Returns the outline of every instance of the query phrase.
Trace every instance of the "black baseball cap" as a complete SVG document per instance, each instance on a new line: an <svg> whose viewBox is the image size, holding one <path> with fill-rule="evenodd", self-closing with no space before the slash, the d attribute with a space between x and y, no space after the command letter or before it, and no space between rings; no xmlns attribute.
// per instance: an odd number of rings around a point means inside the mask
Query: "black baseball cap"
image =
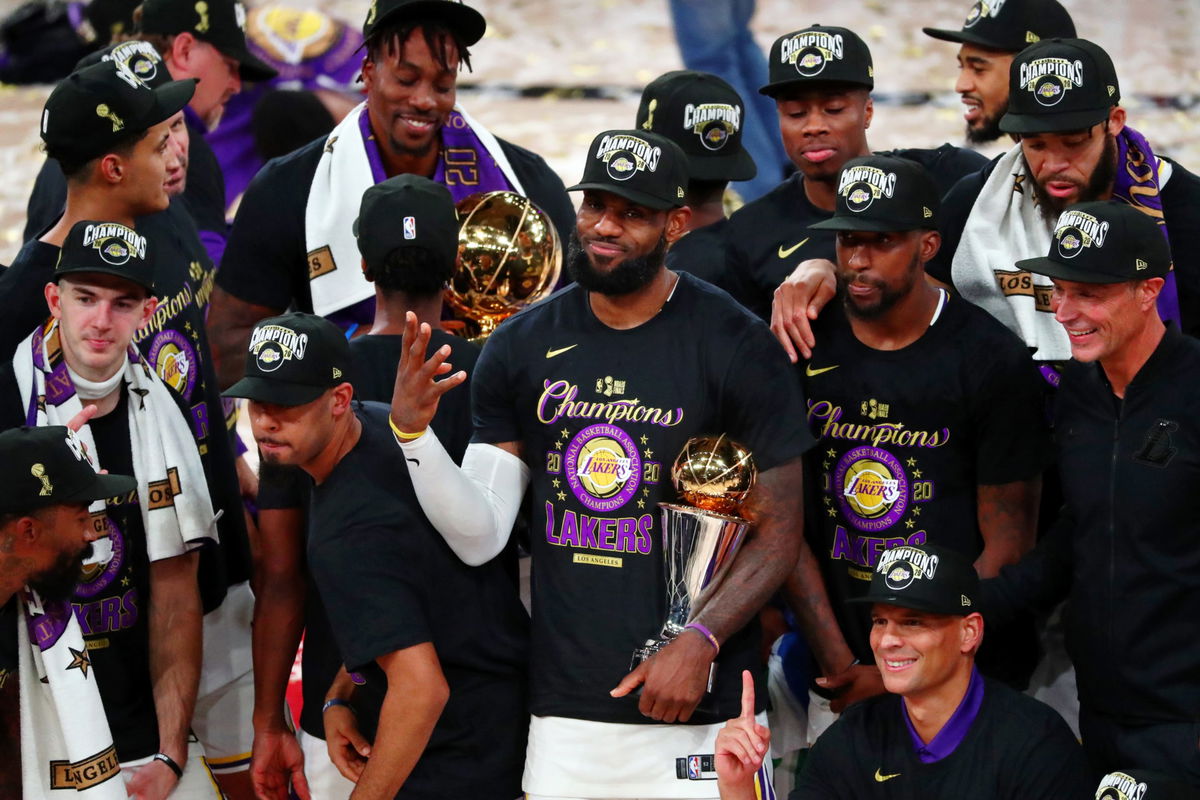
<svg viewBox="0 0 1200 800"><path fill-rule="evenodd" d="M658 210L683 206L685 202L685 188L688 181L687 158L679 146L660 134L636 130L610 130L597 135L589 147L582 180L567 191L593 189L611 192L641 205Z"/></svg>
<svg viewBox="0 0 1200 800"><path fill-rule="evenodd" d="M1159 225L1152 217L1123 202L1112 200L1074 204L1065 209L1058 219L1047 256L1016 261L1017 268L1059 279L1085 283L1108 284L1166 276L1171 268L1172 258L1170 248Z"/></svg>
<svg viewBox="0 0 1200 800"><path fill-rule="evenodd" d="M1100 781L1094 796L1095 800L1193 800L1200 795L1200 787L1188 783L1177 777L1146 770L1109 771Z"/></svg>
<svg viewBox="0 0 1200 800"><path fill-rule="evenodd" d="M1017 52L1040 40L1055 37L1074 38L1076 34L1074 23L1066 9L1056 0L975 0L960 30L941 29L930 27L923 27L923 32L934 38L946 41L972 44L999 51Z"/></svg>
<svg viewBox="0 0 1200 800"><path fill-rule="evenodd" d="M117 276L141 286L152 292L154 287L154 265L149 253L146 238L132 229L120 223L87 220L75 223L68 233L61 248L53 276L55 281L73 273L103 273Z"/></svg>
<svg viewBox="0 0 1200 800"><path fill-rule="evenodd" d="M688 171L690 180L720 181L742 181L754 178L758 172L754 160L742 145L745 110L741 97L726 81L713 74L688 70L667 72L648 84L643 91L634 124L638 129L658 133L678 144L687 157Z"/></svg>
<svg viewBox="0 0 1200 800"><path fill-rule="evenodd" d="M391 252L400 246L416 246L431 251L440 262L453 263L458 256L458 224L456 208L449 190L444 185L414 174L401 174L370 187L363 194L358 215L353 226L359 250L369 269L380 267Z"/></svg>
<svg viewBox="0 0 1200 800"><path fill-rule="evenodd" d="M458 34L466 46L473 45L483 37L486 29L486 20L477 10L456 0L372 0L363 28L364 39L368 39L386 23L405 21L421 22L436 21Z"/></svg>
<svg viewBox="0 0 1200 800"><path fill-rule="evenodd" d="M136 488L136 481L132 476L97 473L83 441L66 426L16 427L0 434L0 483L5 487L0 496L0 513L27 513L50 505L89 503L95 500L123 495Z"/></svg>
<svg viewBox="0 0 1200 800"><path fill-rule="evenodd" d="M840 172L834 215L829 219L810 225L810 229L900 232L921 229L937 230L940 207L940 194L934 180L925 167L911 160L892 156L874 155L854 158L847 162Z"/></svg>
<svg viewBox="0 0 1200 800"><path fill-rule="evenodd" d="M226 390L225 395L285 406L303 405L313 401L330 388L348 381L351 357L347 339L338 327L322 317L300 312L264 319L254 327L249 341L244 377Z"/></svg>
<svg viewBox="0 0 1200 800"><path fill-rule="evenodd" d="M238 61L240 78L247 81L262 81L277 77L277 71L259 59L248 50L245 37L246 9L239 0L199 0L193 3L189 0L144 0L139 32L147 34L174 35L186 32L210 44L224 55Z"/></svg>
<svg viewBox="0 0 1200 800"><path fill-rule="evenodd" d="M1010 69L1008 110L998 124L1005 133L1030 134L1082 130L1103 121L1120 99L1119 84L1115 68L1108 54L1097 45L1086 40L1057 38L1042 41L1023 50L1014 57Z"/></svg>
<svg viewBox="0 0 1200 800"><path fill-rule="evenodd" d="M74 72L56 86L45 103L41 124L41 136L50 155L89 160L110 152L113 146L127 139L131 134L143 131L173 116L189 102L195 90L195 80L170 81L152 88L122 61L102 62Z"/></svg>
<svg viewBox="0 0 1200 800"><path fill-rule="evenodd" d="M978 576L970 560L955 551L945 548L926 545L903 545L882 552L875 568L867 595L846 601L852 603L879 603L931 613L964 616L978 611L979 585Z"/></svg>
<svg viewBox="0 0 1200 800"><path fill-rule="evenodd" d="M148 42L137 40L128 40L113 44L87 54L74 66L77 70L104 62L116 62L152 89L158 88L172 81L171 76L156 48Z"/></svg>
<svg viewBox="0 0 1200 800"><path fill-rule="evenodd" d="M848 84L873 89L874 85L872 57L866 43L855 33L845 28L829 26L814 25L804 29L786 34L775 40L769 53L769 83L758 90L762 94L773 97L790 87L817 82Z"/></svg>

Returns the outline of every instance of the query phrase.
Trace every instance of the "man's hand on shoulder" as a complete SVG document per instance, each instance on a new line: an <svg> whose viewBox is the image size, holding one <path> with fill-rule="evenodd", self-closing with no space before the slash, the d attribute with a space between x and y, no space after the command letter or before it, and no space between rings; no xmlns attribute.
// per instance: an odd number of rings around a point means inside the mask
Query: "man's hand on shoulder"
<svg viewBox="0 0 1200 800"><path fill-rule="evenodd" d="M816 319L821 311L836 294L837 289L835 264L825 259L811 259L802 262L774 292L770 327L794 364L799 357L810 358L815 341L810 322Z"/></svg>
<svg viewBox="0 0 1200 800"><path fill-rule="evenodd" d="M624 697L641 685L642 689L638 709L643 715L664 723L687 722L707 690L710 667L715 657L714 647L695 630L685 630L663 649L629 673L610 693L614 697Z"/></svg>
<svg viewBox="0 0 1200 800"><path fill-rule="evenodd" d="M886 692L879 669L873 665L861 665L856 663L834 675L816 678L816 683L822 688L836 693L830 704L831 709L839 714L851 704Z"/></svg>

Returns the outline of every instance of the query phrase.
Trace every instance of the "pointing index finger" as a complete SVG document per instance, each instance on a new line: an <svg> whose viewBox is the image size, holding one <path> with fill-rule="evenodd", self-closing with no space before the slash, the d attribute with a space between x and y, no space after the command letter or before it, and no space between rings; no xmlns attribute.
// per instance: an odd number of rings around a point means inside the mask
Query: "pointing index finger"
<svg viewBox="0 0 1200 800"><path fill-rule="evenodd" d="M742 679L741 718L748 721L753 721L755 717L755 687L752 673L748 670L743 670Z"/></svg>

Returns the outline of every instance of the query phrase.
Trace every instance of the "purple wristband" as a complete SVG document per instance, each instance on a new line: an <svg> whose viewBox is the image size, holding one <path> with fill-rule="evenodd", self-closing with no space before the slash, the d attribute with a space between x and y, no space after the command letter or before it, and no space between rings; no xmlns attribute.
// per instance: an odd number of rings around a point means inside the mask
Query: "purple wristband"
<svg viewBox="0 0 1200 800"><path fill-rule="evenodd" d="M699 622L692 622L685 625L685 630L690 629L694 630L701 634L713 647L719 654L720 644L712 632Z"/></svg>

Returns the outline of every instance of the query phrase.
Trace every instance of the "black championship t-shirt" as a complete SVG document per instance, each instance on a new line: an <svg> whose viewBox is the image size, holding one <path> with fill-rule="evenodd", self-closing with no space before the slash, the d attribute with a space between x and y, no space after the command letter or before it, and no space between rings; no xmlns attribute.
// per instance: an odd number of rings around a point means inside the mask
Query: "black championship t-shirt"
<svg viewBox="0 0 1200 800"><path fill-rule="evenodd" d="M297 310L312 311L305 229L305 214L312 182L327 137L323 137L289 154L269 161L251 182L239 207L217 278L219 287L242 301L275 309L283 309L294 305ZM501 148L530 199L550 216L564 246L574 225L574 212L561 180L536 154L500 139ZM358 261L343 268L360 269ZM359 203L357 198L346 202Z"/></svg>
<svg viewBox="0 0 1200 800"><path fill-rule="evenodd" d="M519 795L528 720L526 663L528 652L528 619L515 587L497 559L475 568L462 563L423 515L408 476L403 451L396 445L387 421L388 407L367 402L355 411L363 426L360 440L314 491L307 557L326 607L346 666L365 675L368 684L386 688L386 677L374 659L423 643L432 643L449 686L449 698L427 746L397 798L509 800Z"/></svg>
<svg viewBox="0 0 1200 800"><path fill-rule="evenodd" d="M659 634L666 616L659 502L677 502L669 473L675 459L691 436L725 434L749 448L761 473L799 456L813 441L802 421L803 407L796 375L770 331L722 292L683 272L672 297L655 317L633 330L614 330L594 318L586 291L572 286L508 320L491 336L479 361L472 387L476 442L519 442L532 472L533 713L608 722L650 723L637 709L638 697L612 698L608 694L629 671L633 650ZM742 668L758 672L758 626L754 622L723 644L718 660L717 713L696 713L690 722L703 725L736 716L739 708Z"/></svg>
<svg viewBox="0 0 1200 800"><path fill-rule="evenodd" d="M929 764L922 763L916 753L899 695L889 694L873 697L850 706L814 744L788 800L1040 800L1085 800L1092 797L1094 783L1089 783L1082 749L1067 725L1053 709L997 682L985 678L985 694L978 714L959 746L947 757Z"/></svg>
<svg viewBox="0 0 1200 800"><path fill-rule="evenodd" d="M249 547L234 461L235 455L206 338L205 319L216 272L199 239L194 222L177 199L165 211L136 220L136 230L147 238L155 264L155 290L159 303L150 321L135 333L134 343L163 381L181 398L202 459L214 508L223 512L217 524L221 547L203 549L200 564L200 582L206 613L220 605L227 586L248 580L251 572ZM0 347L7 362L17 345L49 316L42 288L52 279L60 248L32 239L25 244L11 268L0 277L0 295L8 312L0 316Z"/></svg>
<svg viewBox="0 0 1200 800"><path fill-rule="evenodd" d="M804 190L802 173L797 172L770 192L740 209L731 216L726 238L727 266L738 292L735 296L754 313L769 321L774 291L803 260L820 258L836 261L835 232L826 230L810 230L809 225L831 218L832 212L819 209L808 200ZM881 154L906 158L923 164L930 172L944 195L960 178L981 168L986 162L985 158L972 151L945 144L935 149L901 149Z"/></svg>
<svg viewBox="0 0 1200 800"><path fill-rule="evenodd" d="M1163 213L1171 249L1182 320L1181 331L1193 337L1200 336L1200 178L1172 160L1162 159L1171 165L1171 176L1161 192ZM944 198L941 227L943 242L938 254L925 266L928 274L949 285L953 285L952 265L965 225L984 186L996 165L999 157L981 169L962 178ZM1006 280L1003 292L1027 294L1029 287L1018 274ZM1046 253L1028 253L1026 257L1044 256Z"/></svg>
<svg viewBox="0 0 1200 800"><path fill-rule="evenodd" d="M725 237L729 228L729 220L725 218L703 227L691 231L672 245L667 252L666 264L669 269L690 273L727 292L739 301L744 289L727 268L725 251L726 245Z"/></svg>
<svg viewBox="0 0 1200 800"><path fill-rule="evenodd" d="M855 337L840 301L833 302L816 322L814 357L802 367L810 427L819 444L807 457L806 531L811 547L823 565L831 601L852 652L864 663L874 663L869 643L869 610L844 600L865 595L881 551L903 545L932 544L957 550L973 561L983 549L977 514L977 486L1007 483L1037 477L1048 462L1050 446L1043 383L1023 343L987 313L965 301L949 298L935 323L917 341L897 351L881 351L866 346Z"/></svg>

